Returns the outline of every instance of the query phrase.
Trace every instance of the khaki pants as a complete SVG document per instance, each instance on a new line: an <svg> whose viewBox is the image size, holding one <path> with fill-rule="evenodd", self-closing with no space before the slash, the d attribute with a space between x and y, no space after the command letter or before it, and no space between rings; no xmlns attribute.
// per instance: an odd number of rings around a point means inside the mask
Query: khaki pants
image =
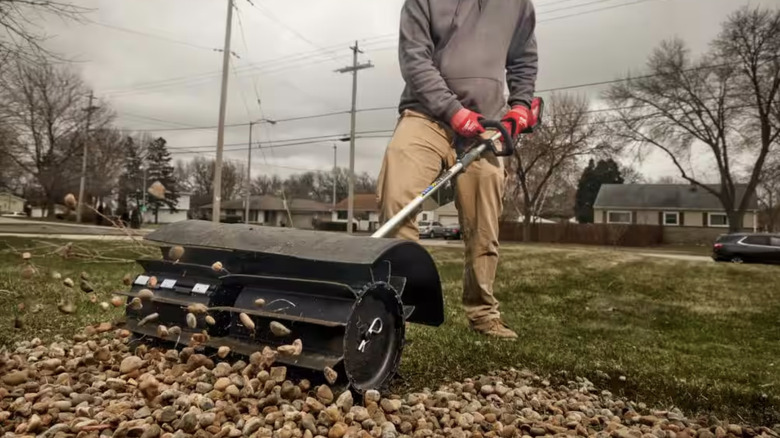
<svg viewBox="0 0 780 438"><path fill-rule="evenodd" d="M502 160L489 153L470 165L465 171L455 178L456 190L456 206L465 247L465 259L462 301L467 317L477 325L499 317L498 302L493 295L493 285L498 259L498 220L503 208L502 199L505 176ZM395 129L393 137L386 150L377 185L377 194L380 213L380 222L384 222L399 211L431 183L443 169L454 164L456 160L456 152L453 146L453 132L420 113L406 110L401 116ZM419 238L416 217L411 217L398 227L392 237L415 240Z"/></svg>

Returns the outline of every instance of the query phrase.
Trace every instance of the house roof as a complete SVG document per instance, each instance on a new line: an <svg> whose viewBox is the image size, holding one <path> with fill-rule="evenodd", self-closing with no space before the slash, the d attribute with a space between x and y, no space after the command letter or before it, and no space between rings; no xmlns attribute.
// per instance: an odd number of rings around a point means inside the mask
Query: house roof
<svg viewBox="0 0 780 438"><path fill-rule="evenodd" d="M353 207L354 211L367 212L375 212L379 211L376 195L374 194L354 194L354 205ZM438 204L432 198L428 198L423 202L422 211L432 211L438 208ZM344 211L348 210L348 198L345 198L336 204L335 209L337 211Z"/></svg>
<svg viewBox="0 0 780 438"><path fill-rule="evenodd" d="M594 203L594 208L658 209L699 210L724 210L721 201L715 196L704 188L689 184L603 184ZM746 185L736 185L738 203L746 193ZM754 210L759 208L754 194L748 204L748 210ZM719 186L709 185L716 190L720 190Z"/></svg>
<svg viewBox="0 0 780 438"><path fill-rule="evenodd" d="M250 196L250 210L277 211L285 211L284 200L279 197L267 195ZM287 199L287 205L291 212L327 212L331 210L329 205L316 201L305 199ZM240 198L226 201L221 203L221 210L237 210L245 208L244 199ZM213 204L207 204L200 207L200 209L211 209Z"/></svg>
<svg viewBox="0 0 780 438"><path fill-rule="evenodd" d="M25 201L25 199L10 192L6 191L0 191L0 197L3 197L14 198L17 200L21 201Z"/></svg>
<svg viewBox="0 0 780 438"><path fill-rule="evenodd" d="M458 213L456 206L454 201L451 202L446 204L440 207L435 210L438 215L457 215Z"/></svg>

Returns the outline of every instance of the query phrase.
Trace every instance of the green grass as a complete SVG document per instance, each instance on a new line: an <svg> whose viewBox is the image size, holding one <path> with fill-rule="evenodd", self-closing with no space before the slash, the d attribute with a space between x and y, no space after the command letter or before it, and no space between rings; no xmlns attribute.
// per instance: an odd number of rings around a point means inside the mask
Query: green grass
<svg viewBox="0 0 780 438"><path fill-rule="evenodd" d="M641 257L628 252L599 249L512 245L503 248L495 290L506 321L521 335L518 341L491 340L471 332L460 305L462 262L462 248L431 248L442 277L446 306L446 322L437 328L411 324L395 391L417 390L507 367L527 368L560 382L582 376L613 392L661 409L679 407L690 414L711 413L722 419L772 425L780 421L780 273L779 267L688 262ZM87 271L101 301L109 299L112 291L125 288L121 281L124 274L141 272L131 260L143 254L155 256L156 252L125 242L74 242L81 253L99 254L100 259L87 258L66 260L55 254L46 255L64 242L16 239L0 240L0 345L37 336L48 341L56 335L70 336L85 325L105 321L121 314L118 310L103 312L78 287L79 272ZM34 303L45 304L42 312L27 315L23 329L13 329L17 304L24 300L29 310ZM21 279L21 250L31 251L40 275L30 280ZM55 306L64 295L78 301L78 312L64 316ZM53 270L73 279L77 286L71 290L50 278Z"/></svg>
<svg viewBox="0 0 780 438"><path fill-rule="evenodd" d="M448 321L438 328L412 326L409 337L412 341L405 352L401 370L410 389L435 385L444 377L454 380L507 366L524 367L550 375L552 379L573 380L574 375L583 376L614 393L661 408L679 407L691 413L708 412L738 420L740 416L751 421L772 424L780 421L780 295L778 267L688 262L641 257L620 251L513 246L503 249L495 289L506 322L521 335L518 341L492 341L471 332L460 306L462 261L460 250L444 248L433 249L443 280Z"/></svg>

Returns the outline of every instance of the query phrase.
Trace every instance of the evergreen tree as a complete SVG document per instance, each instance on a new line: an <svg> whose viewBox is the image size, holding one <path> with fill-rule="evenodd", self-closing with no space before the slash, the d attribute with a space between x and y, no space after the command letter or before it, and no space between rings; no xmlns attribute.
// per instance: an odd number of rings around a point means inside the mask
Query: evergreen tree
<svg viewBox="0 0 780 438"><path fill-rule="evenodd" d="M148 190L151 185L158 181L165 189L164 198L160 199L154 196L147 195L147 205L154 211L155 223L158 223L158 213L163 204L175 212L178 201L178 190L175 178L175 169L171 162L172 158L167 149L165 138L159 137L149 143L147 157L147 180L148 184L145 184L144 190Z"/></svg>
<svg viewBox="0 0 780 438"><path fill-rule="evenodd" d="M612 158L605 160L599 160L596 164L592 158L581 175L578 185L575 201L575 212L576 218L579 223L593 223L594 219L593 206L602 184L621 184L625 182L618 165Z"/></svg>
<svg viewBox="0 0 780 438"><path fill-rule="evenodd" d="M140 205L143 194L143 162L139 145L134 141L132 137L127 137L123 146L124 151L123 164L124 168L119 180L118 203L118 209L117 214L121 214L130 210L128 203L130 200L136 205Z"/></svg>

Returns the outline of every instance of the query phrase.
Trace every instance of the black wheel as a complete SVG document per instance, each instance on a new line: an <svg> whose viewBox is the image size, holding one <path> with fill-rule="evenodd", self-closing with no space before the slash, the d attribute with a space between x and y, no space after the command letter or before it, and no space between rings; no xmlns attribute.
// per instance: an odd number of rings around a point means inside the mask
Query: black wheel
<svg viewBox="0 0 780 438"><path fill-rule="evenodd" d="M367 286L354 305L347 323L344 341L344 369L352 388L360 394L370 389L385 390L397 371L405 341L405 325L402 302L394 289L386 283L378 282Z"/></svg>
<svg viewBox="0 0 780 438"><path fill-rule="evenodd" d="M733 256L730 261L733 263L741 264L745 262L743 260L742 258L738 256Z"/></svg>

